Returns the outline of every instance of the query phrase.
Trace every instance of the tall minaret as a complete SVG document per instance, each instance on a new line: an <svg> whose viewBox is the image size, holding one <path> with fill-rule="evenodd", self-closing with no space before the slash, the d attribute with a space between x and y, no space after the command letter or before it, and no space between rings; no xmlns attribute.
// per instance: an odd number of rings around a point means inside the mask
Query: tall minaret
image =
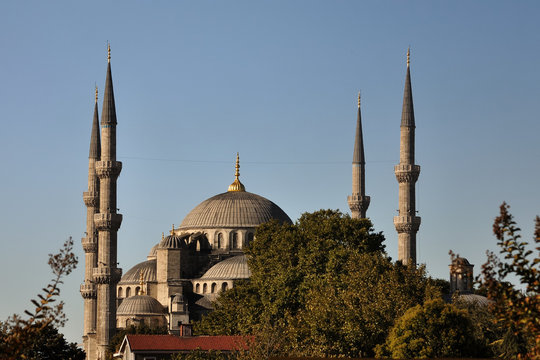
<svg viewBox="0 0 540 360"><path fill-rule="evenodd" d="M97 359L105 359L107 348L116 331L116 286L121 276L122 271L117 266L117 232L122 222L122 215L117 213L117 180L122 168L122 163L116 160L116 127L117 123L110 62L110 44L108 50L108 62L101 121L101 159L96 164L96 172L100 181L100 202L99 213L94 216L95 225L99 232L98 251L98 263L93 272L94 280L97 284L97 323L96 334L98 350Z"/></svg>
<svg viewBox="0 0 540 360"><path fill-rule="evenodd" d="M410 75L410 48L407 52L407 70L405 84L401 123L400 154L400 163L395 166L395 173L399 186L399 215L394 217L394 224L398 233L398 260L405 264L416 264L416 234L420 226L421 218L416 215L415 192L415 184L418 178L420 171L420 166L415 164L414 156L415 136L415 123L412 93Z"/></svg>
<svg viewBox="0 0 540 360"><path fill-rule="evenodd" d="M370 202L370 197L365 195L365 164L361 116L361 103L360 92L358 95L358 109L356 131L352 165L352 195L347 197L348 203L352 214L352 218L366 218L366 212Z"/></svg>
<svg viewBox="0 0 540 360"><path fill-rule="evenodd" d="M97 304L97 296L96 287L93 281L93 270L97 265L98 237L94 222L94 216L99 210L99 180L97 176L95 166L96 162L100 160L100 141L99 126L98 107L97 103L98 97L98 91L96 85L95 94L95 102L89 154L88 187L88 191L83 193L83 199L87 209L87 214L86 235L82 240L82 245L85 252L85 273L84 282L79 289L84 300L84 324L83 343L86 354L95 354L95 339Z"/></svg>

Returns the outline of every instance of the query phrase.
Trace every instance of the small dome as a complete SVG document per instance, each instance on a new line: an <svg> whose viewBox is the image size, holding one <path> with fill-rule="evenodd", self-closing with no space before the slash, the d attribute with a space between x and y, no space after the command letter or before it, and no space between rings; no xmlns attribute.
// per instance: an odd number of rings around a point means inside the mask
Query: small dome
<svg viewBox="0 0 540 360"><path fill-rule="evenodd" d="M471 266L471 265L467 259L462 257L459 257L459 256L455 258L452 264L452 265L457 266Z"/></svg>
<svg viewBox="0 0 540 360"><path fill-rule="evenodd" d="M147 257L147 260L152 260L157 259L157 249L159 245L159 243L156 243L151 249Z"/></svg>
<svg viewBox="0 0 540 360"><path fill-rule="evenodd" d="M239 255L225 260L218 263L211 267L201 278L202 279L214 280L215 279L225 280L242 279L248 279L251 275L251 271L250 271L247 263L247 259L245 255Z"/></svg>
<svg viewBox="0 0 540 360"><path fill-rule="evenodd" d="M145 283L157 281L156 270L156 259L155 259L142 262L134 266L123 275L118 285L129 284L139 284L141 280L140 279L140 273L142 272L143 276L143 280Z"/></svg>
<svg viewBox="0 0 540 360"><path fill-rule="evenodd" d="M164 249L179 249L183 248L187 246L187 244L185 240L185 236L183 237L178 236L173 234L163 238L159 244L159 248Z"/></svg>
<svg viewBox="0 0 540 360"><path fill-rule="evenodd" d="M124 299L120 305L117 310L117 315L163 315L164 313L164 307L154 298L147 295L137 295Z"/></svg>
<svg viewBox="0 0 540 360"><path fill-rule="evenodd" d="M475 303L481 306L487 306L491 303L490 302L487 297L475 294L459 294L459 299L467 303Z"/></svg>
<svg viewBox="0 0 540 360"><path fill-rule="evenodd" d="M238 228L255 227L261 224L269 221L275 219L285 223L293 223L287 215L281 208L271 201L259 195L242 191L229 191L210 198L204 201L194 208L184 219L179 228L182 229Z"/></svg>
<svg viewBox="0 0 540 360"><path fill-rule="evenodd" d="M173 295L172 303L182 303L184 302L184 298L183 294L179 293L177 293Z"/></svg>

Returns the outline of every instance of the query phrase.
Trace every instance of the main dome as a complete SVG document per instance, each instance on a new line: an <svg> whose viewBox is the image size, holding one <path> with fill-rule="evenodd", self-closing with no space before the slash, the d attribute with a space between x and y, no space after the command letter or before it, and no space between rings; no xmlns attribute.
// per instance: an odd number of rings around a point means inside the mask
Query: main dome
<svg viewBox="0 0 540 360"><path fill-rule="evenodd" d="M189 229L232 228L255 227L270 220L275 219L285 223L293 223L288 216L281 208L271 201L259 195L243 191L229 191L224 193L214 196L204 201L194 208L184 219L179 228L185 230Z"/></svg>

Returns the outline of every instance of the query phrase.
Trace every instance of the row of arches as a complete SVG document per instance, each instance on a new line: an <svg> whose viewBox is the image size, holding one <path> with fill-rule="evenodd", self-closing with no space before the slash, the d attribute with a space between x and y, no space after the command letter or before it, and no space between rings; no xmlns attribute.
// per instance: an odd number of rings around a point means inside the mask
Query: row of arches
<svg viewBox="0 0 540 360"><path fill-rule="evenodd" d="M195 288L195 293L202 294L215 294L221 291L225 291L228 290L230 285L227 281L220 282L222 283L216 282L200 283L196 283Z"/></svg>
<svg viewBox="0 0 540 360"><path fill-rule="evenodd" d="M237 231L226 232L224 231L218 231L214 236L213 249L220 249L237 250L246 247L249 243L253 241L254 237L253 232Z"/></svg>
<svg viewBox="0 0 540 360"><path fill-rule="evenodd" d="M117 293L117 297L120 298L128 298L128 297L141 294L141 287L139 286L134 287L128 286L126 286L125 289L125 297L124 294L124 290L122 287L118 287Z"/></svg>

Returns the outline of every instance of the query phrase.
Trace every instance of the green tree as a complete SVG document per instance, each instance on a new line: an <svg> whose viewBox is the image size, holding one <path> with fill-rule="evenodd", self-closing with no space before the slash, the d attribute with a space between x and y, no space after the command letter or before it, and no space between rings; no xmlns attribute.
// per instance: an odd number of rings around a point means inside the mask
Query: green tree
<svg viewBox="0 0 540 360"><path fill-rule="evenodd" d="M60 294L60 286L63 282L63 278L71 273L76 267L78 260L73 251L73 240L69 238L57 254L49 254L48 262L54 276L49 284L37 295L37 299L30 300L34 306L33 310L25 310L26 318L14 314L5 321L0 323L0 359L4 360L19 359L48 359L45 355L56 353L55 359L72 359L84 358L84 352L77 348L75 344L68 344L63 337L55 328L64 325L67 320L63 311L64 302L56 300Z"/></svg>
<svg viewBox="0 0 540 360"><path fill-rule="evenodd" d="M385 254L382 234L374 232L371 222L366 219L352 219L338 211L323 210L303 215L294 225L269 222L258 227L255 239L246 251L252 275L249 281L236 284L233 289L222 294L216 304L216 310L203 318L195 327L198 334L256 334L256 345L262 342L261 353L273 355L284 354L303 356L347 355L352 357L373 355L373 347L384 340L396 317L400 316L410 307L424 302L426 298L440 296L440 288L426 276L424 268L408 267L393 263ZM275 341L275 334L279 334L281 341Z"/></svg>
<svg viewBox="0 0 540 360"><path fill-rule="evenodd" d="M385 345L377 347L377 356L389 355L393 358L429 358L452 357L470 357L478 355L478 348L474 334L474 328L466 311L458 309L450 304L446 304L440 299L428 300L424 305L418 305L410 309L400 318L396 322L390 332Z"/></svg>
<svg viewBox="0 0 540 360"><path fill-rule="evenodd" d="M494 220L493 231L497 239L503 259L499 259L493 252L487 252L488 260L482 267L482 272L478 280L481 286L492 303L490 308L495 316L495 321L501 328L506 330L504 337L498 341L501 357L514 357L532 359L540 358L540 274L539 270L540 258L540 217L536 216L534 240L536 247L536 254L527 248L528 243L521 240L520 230L509 212L509 205L503 203L500 208L500 215ZM509 281L509 277L516 277L523 286L524 290L518 289Z"/></svg>

